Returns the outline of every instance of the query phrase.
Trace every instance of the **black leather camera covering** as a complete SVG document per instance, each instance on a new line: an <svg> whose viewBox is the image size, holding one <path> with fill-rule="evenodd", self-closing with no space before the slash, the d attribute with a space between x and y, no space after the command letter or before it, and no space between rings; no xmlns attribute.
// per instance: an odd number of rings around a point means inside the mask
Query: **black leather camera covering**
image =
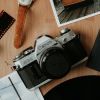
<svg viewBox="0 0 100 100"><path fill-rule="evenodd" d="M97 71L100 71L100 29L99 31L95 41L93 48L89 57L87 64L88 67L93 69Z"/></svg>
<svg viewBox="0 0 100 100"><path fill-rule="evenodd" d="M74 37L74 39L70 41L65 44L64 43L65 48L65 52L67 52L68 56L69 56L71 65L75 65L74 64L81 61L82 60L84 60L82 59L87 57L87 53L84 48L80 40L80 36L79 33L76 37L75 39Z"/></svg>
<svg viewBox="0 0 100 100"><path fill-rule="evenodd" d="M25 85L28 89L30 89L41 83L41 79L43 81L47 80L46 76L44 76L40 69L39 65L38 65L37 61L35 61L27 65L24 69L18 70L18 73Z"/></svg>
<svg viewBox="0 0 100 100"><path fill-rule="evenodd" d="M51 90L44 96L44 100L100 100L100 76L83 76L81 77L75 78L67 81L57 86Z"/></svg>

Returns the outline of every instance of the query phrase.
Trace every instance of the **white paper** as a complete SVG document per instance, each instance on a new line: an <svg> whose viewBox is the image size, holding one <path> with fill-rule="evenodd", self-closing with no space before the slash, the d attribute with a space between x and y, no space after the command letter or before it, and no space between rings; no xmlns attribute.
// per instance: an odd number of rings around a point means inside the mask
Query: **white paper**
<svg viewBox="0 0 100 100"><path fill-rule="evenodd" d="M13 73L1 79L0 80L0 100L20 100L21 97L21 100L44 100L41 93L39 89L33 90L34 91L29 91L25 86L21 79L17 73L18 72L13 72ZM9 79L9 76L14 85L17 91L20 96L20 99L16 92L11 83Z"/></svg>

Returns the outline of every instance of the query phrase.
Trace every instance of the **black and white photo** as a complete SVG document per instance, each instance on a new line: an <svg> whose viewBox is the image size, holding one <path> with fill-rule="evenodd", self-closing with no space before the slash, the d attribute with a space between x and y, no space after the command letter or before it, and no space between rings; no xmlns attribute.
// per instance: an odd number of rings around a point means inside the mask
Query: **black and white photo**
<svg viewBox="0 0 100 100"><path fill-rule="evenodd" d="M86 18L87 18L100 14L100 0L50 0L51 4L55 17L58 27L68 24L81 20L85 19Z"/></svg>

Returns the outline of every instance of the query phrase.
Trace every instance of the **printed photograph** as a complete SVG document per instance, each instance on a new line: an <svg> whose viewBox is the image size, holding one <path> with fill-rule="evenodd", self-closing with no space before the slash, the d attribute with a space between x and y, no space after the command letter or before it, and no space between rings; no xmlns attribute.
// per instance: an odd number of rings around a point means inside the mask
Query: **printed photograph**
<svg viewBox="0 0 100 100"><path fill-rule="evenodd" d="M56 20L56 21L58 25L58 27L68 24L81 20L85 19L86 18L87 18L100 14L100 0L50 0L51 4Z"/></svg>

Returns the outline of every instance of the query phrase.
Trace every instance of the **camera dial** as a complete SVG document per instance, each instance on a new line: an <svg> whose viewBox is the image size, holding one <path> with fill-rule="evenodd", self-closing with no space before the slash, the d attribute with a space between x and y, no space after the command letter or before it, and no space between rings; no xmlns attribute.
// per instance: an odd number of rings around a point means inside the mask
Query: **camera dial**
<svg viewBox="0 0 100 100"><path fill-rule="evenodd" d="M61 36L62 35L70 31L70 29L66 28L60 31Z"/></svg>
<svg viewBox="0 0 100 100"><path fill-rule="evenodd" d="M30 45L30 47L21 52L20 54L15 57L15 59L13 59L13 62L15 62L19 60L33 52L34 52L34 50Z"/></svg>
<svg viewBox="0 0 100 100"><path fill-rule="evenodd" d="M40 60L40 66L43 72L47 77L51 79L60 78L64 76L69 72L70 68L69 62L67 57L66 57L64 52L63 49L57 47L53 47L51 48L50 48L43 52L43 53Z"/></svg>

